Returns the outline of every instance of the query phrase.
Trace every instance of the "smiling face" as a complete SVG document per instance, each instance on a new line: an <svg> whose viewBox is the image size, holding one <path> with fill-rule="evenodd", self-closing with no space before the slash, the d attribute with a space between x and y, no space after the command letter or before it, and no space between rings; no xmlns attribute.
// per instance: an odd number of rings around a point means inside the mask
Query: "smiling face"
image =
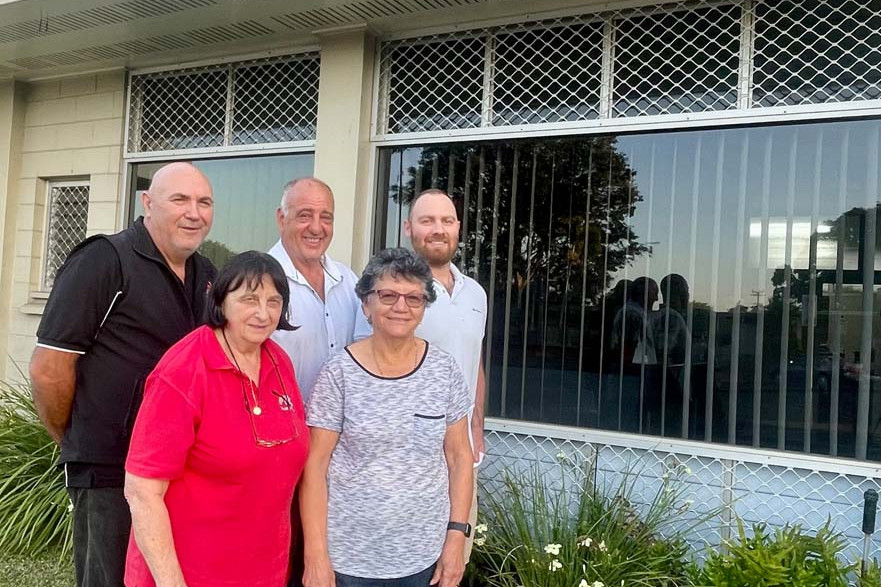
<svg viewBox="0 0 881 587"><path fill-rule="evenodd" d="M304 180L296 184L285 193L282 206L277 211L277 222L282 243L295 266L318 262L322 258L330 244L333 236L334 210L333 196L329 189L322 183L310 180Z"/></svg>
<svg viewBox="0 0 881 587"><path fill-rule="evenodd" d="M425 310L425 303L417 307L411 307L404 296L418 296L424 298L425 292L424 285L421 281L386 275L376 280L373 291L392 292L400 294L392 305L387 305L380 300L380 295L373 293L369 294L363 304L365 314L369 317L373 327L373 334L391 338L411 338L414 334L415 330L422 320Z"/></svg>
<svg viewBox="0 0 881 587"><path fill-rule="evenodd" d="M414 251L427 260L432 267L442 267L450 263L457 251L460 225L454 205L447 195L440 193L430 193L419 196L410 212L409 219L405 221L404 228L406 235L410 238Z"/></svg>
<svg viewBox="0 0 881 587"><path fill-rule="evenodd" d="M261 345L277 328L283 305L283 297L278 291L269 275L263 275L260 282L249 284L245 281L236 289L229 292L223 301L222 310L227 322L224 326L230 341L240 348Z"/></svg>
<svg viewBox="0 0 881 587"><path fill-rule="evenodd" d="M154 243L165 258L173 264L182 263L198 249L210 230L213 220L214 201L210 182L198 169L188 163L172 163L161 168L153 177L149 189L141 195L145 218L144 223Z"/></svg>

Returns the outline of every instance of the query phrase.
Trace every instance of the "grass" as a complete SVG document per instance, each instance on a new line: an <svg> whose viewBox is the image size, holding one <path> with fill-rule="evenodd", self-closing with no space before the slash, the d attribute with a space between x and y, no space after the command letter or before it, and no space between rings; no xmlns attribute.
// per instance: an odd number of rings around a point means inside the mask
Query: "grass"
<svg viewBox="0 0 881 587"><path fill-rule="evenodd" d="M36 556L15 555L3 554L0 558L0 587L73 587L75 583L72 562L68 557L61 558L57 552L47 552Z"/></svg>

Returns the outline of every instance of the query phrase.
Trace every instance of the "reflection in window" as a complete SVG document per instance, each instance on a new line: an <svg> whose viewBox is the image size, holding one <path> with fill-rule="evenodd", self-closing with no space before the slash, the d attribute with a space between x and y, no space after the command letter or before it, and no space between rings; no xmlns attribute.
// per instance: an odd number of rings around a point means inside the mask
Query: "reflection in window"
<svg viewBox="0 0 881 587"><path fill-rule="evenodd" d="M211 180L215 199L214 219L212 229L199 251L220 267L233 255L248 250L267 251L278 238L275 215L285 183L294 178L312 175L314 156L309 153L303 154L191 161ZM132 220L143 214L140 194L148 188L152 176L164 163L134 163L132 170L133 209Z"/></svg>
<svg viewBox="0 0 881 587"><path fill-rule="evenodd" d="M490 415L509 418L881 460L881 230L877 228L879 199L879 121L639 135L507 141L463 145L389 148L382 151L381 215L377 220L377 246L407 244L400 228L414 194L428 187L446 188L453 196L462 219L462 241L458 265L484 285L490 300L486 343Z"/></svg>

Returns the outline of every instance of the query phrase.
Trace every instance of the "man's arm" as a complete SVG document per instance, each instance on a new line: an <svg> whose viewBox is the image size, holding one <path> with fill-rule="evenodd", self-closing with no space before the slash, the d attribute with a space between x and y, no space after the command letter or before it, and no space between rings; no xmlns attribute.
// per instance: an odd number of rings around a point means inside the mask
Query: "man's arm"
<svg viewBox="0 0 881 587"><path fill-rule="evenodd" d="M473 462L479 463L485 450L484 437L486 392L485 372L483 358L481 355L478 371L477 383L475 393L475 400L473 412L471 420L471 433L473 441Z"/></svg>
<svg viewBox="0 0 881 587"><path fill-rule="evenodd" d="M76 373L76 362L79 357L79 353L50 349L38 346L33 353L29 366L32 397L39 417L51 437L60 444L70 418L75 389Z"/></svg>

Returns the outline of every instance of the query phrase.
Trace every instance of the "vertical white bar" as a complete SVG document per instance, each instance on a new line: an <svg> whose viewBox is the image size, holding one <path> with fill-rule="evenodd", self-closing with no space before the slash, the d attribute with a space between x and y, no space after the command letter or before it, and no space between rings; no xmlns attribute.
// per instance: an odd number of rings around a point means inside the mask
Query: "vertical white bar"
<svg viewBox="0 0 881 587"><path fill-rule="evenodd" d="M650 153L649 176L649 189L646 198L648 206L647 216L648 220L647 232L645 238L651 248L653 241L652 229L654 216L653 212L655 181L656 150L657 140L652 138ZM644 422L646 365L643 359L640 370L639 405L639 419L638 430L642 434ZM649 318L654 308L649 307L648 299L650 287L646 286L642 305L645 318L642 325L642 340L648 340L648 336L654 336L649 331ZM646 257L645 277L649 278L651 274L651 254ZM630 156L631 166L636 164L635 156L632 151ZM660 417L663 423L663 411Z"/></svg>
<svg viewBox="0 0 881 587"><path fill-rule="evenodd" d="M755 17L754 0L744 0L741 6L739 67L738 72L738 91L737 108L743 110L752 108L752 78L754 69Z"/></svg>
<svg viewBox="0 0 881 587"><path fill-rule="evenodd" d="M548 330L547 332L549 299L550 289L549 285L550 279L550 264L546 258L544 307L542 327L542 351L540 389L539 420L543 422L544 414L544 387L547 344ZM549 258L552 254L554 219L554 207L556 164L556 149L552 157L552 164L550 188L550 196L548 220L547 239L547 254Z"/></svg>
<svg viewBox="0 0 881 587"><path fill-rule="evenodd" d="M830 400L830 456L838 456L838 437L840 386L841 352L841 301L843 290L845 241L847 216L843 213L846 209L846 196L848 189L847 173L849 157L850 128L846 126L841 148L839 167L838 212L840 213L837 240L835 286L830 306L830 325L829 329L832 346L832 370Z"/></svg>
<svg viewBox="0 0 881 587"><path fill-rule="evenodd" d="M698 206L700 195L699 189L700 175L700 166L702 154L703 133L698 135L692 174L690 239L688 279L694 280L696 276L696 264L697 244ZM686 322L688 333L686 340L683 393L683 416L682 420L683 438L689 438L688 432L690 412L692 356L692 342L694 334L694 304L692 298L689 302L686 313Z"/></svg>
<svg viewBox="0 0 881 587"><path fill-rule="evenodd" d="M525 419L524 411L525 407L526 383L528 365L527 364L527 351L528 333L530 325L530 307L532 284L532 266L531 268L534 224L535 193L537 166L538 161L537 154L539 149L533 148L532 174L531 179L529 217L527 244L526 275L525 274L526 292L524 306L522 353L522 371L520 397L520 418Z"/></svg>
<svg viewBox="0 0 881 587"><path fill-rule="evenodd" d="M480 282L481 245L483 238L483 227L482 220L485 173L485 155L486 147L481 145L478 169L477 211L476 209L475 230L476 235L475 242L474 265L474 273L473 278ZM488 360L487 356L484 360Z"/></svg>
<svg viewBox="0 0 881 587"><path fill-rule="evenodd" d="M462 223L462 240L460 241L463 245L461 249L462 271L467 274L468 272L468 241L470 238L469 228L470 210L471 175L473 156L473 151L469 149L466 158L464 189L463 216Z"/></svg>
<svg viewBox="0 0 881 587"><path fill-rule="evenodd" d="M670 243L670 251L667 257L666 275L671 275L673 271L673 265L674 235L676 227L675 207L677 186L676 181L678 162L678 141L675 137L673 141L672 162L670 172L670 197L668 227L668 239ZM661 292L668 311L664 315L664 351L662 361L662 379L661 402L662 417L661 424L661 436L666 436L666 423L665 419L666 411L669 356L670 311L674 310L670 307L670 284L668 280L668 290Z"/></svg>
<svg viewBox="0 0 881 587"><path fill-rule="evenodd" d="M613 86L614 82L614 17L610 16L604 20L603 29L603 44L601 68L600 100L599 117L603 119L612 117Z"/></svg>
<svg viewBox="0 0 881 587"><path fill-rule="evenodd" d="M742 305L741 300L743 281L743 271L745 258L748 253L744 249L745 236L748 230L745 216L749 150L749 138L751 133L747 131L744 135L740 156L738 200L736 254L734 281L734 292L737 297L737 301L733 311L731 343L730 378L728 414L728 443L736 444L736 430L738 406L739 374L741 316Z"/></svg>
<svg viewBox="0 0 881 587"><path fill-rule="evenodd" d="M514 152L509 220L508 227L509 235L507 251L507 271L506 275L504 329L501 389L501 416L505 417L507 413L507 383L509 367L509 355L511 304L511 300L513 277L514 243L516 224L516 207L517 203L520 147L517 143Z"/></svg>
<svg viewBox="0 0 881 587"><path fill-rule="evenodd" d="M481 104L481 127L491 127L493 124L493 103L494 81L495 41L494 34L489 34L485 37L484 50L484 65L482 90L483 94Z"/></svg>
<svg viewBox="0 0 881 587"><path fill-rule="evenodd" d="M783 294L782 301L782 314L780 326L781 333L779 367L777 423L777 449L785 450L787 414L789 352L790 321L791 307L792 251L794 209L795 191L799 131L797 127L792 133L789 152L787 192L786 235L785 241Z"/></svg>
<svg viewBox="0 0 881 587"><path fill-rule="evenodd" d="M492 246L488 299L487 329L491 333L493 327L496 275L496 266L498 255L498 236L499 204L501 189L502 151L502 145L496 147L494 199L492 219L491 248ZM487 382L491 381L490 377L492 364L492 336L486 336L486 345L484 366L485 370L485 378Z"/></svg>
<svg viewBox="0 0 881 587"><path fill-rule="evenodd" d="M588 173L584 212L584 234L582 268L582 277L580 303L579 347L577 373L576 426L580 426L583 364L585 327L587 274L589 251L590 211L590 203L592 191L591 184L592 180L593 144L589 141L589 149L587 169Z"/></svg>
<svg viewBox="0 0 881 587"><path fill-rule="evenodd" d="M768 129L765 145L763 169L761 231L757 280L757 289L752 292L756 295L756 320L753 407L753 446L759 447L761 440L762 397L765 307L761 300L767 297L766 293L769 219L770 180L773 146L773 129Z"/></svg>
<svg viewBox="0 0 881 587"><path fill-rule="evenodd" d="M876 128L870 132L867 155L866 196L862 250L862 326L856 431L856 459L867 459L868 430L870 411L873 309L874 293L874 278L876 251L876 212L878 204L879 136L881 124L875 123Z"/></svg>
<svg viewBox="0 0 881 587"><path fill-rule="evenodd" d="M818 229L819 206L821 183L821 173L823 158L823 131L821 126L814 145L815 152L813 169L814 177L812 189L813 197L811 219L809 261L809 289L806 305L801 309L807 316L807 334L804 396L803 451L811 454L814 392L814 383L816 307L816 296Z"/></svg>
<svg viewBox="0 0 881 587"><path fill-rule="evenodd" d="M717 317L721 218L722 194L726 133L722 133L718 147L715 174L714 231L710 291L710 307L708 312L709 322L705 400L705 421L704 438L707 442L712 441L712 421L714 397Z"/></svg>

